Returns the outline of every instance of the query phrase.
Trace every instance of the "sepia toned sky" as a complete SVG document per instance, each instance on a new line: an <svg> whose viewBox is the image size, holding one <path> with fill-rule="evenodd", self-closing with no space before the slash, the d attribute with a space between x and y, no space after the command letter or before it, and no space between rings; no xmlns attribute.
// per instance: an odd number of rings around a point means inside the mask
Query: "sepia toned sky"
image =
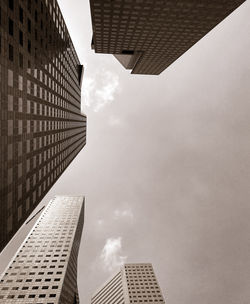
<svg viewBox="0 0 250 304"><path fill-rule="evenodd" d="M159 76L130 75L112 55L97 55L90 48L92 32L88 0L58 0L72 39L80 59L85 67L82 92L82 109L88 116L87 144L51 190L40 205L46 203L56 194L86 195L85 221L78 264L78 283L81 303L90 303L90 298L97 288L119 269L123 262L152 262L167 304L209 304L213 303L228 304L248 304L250 297L250 184L250 9L250 0L247 1ZM2 268L29 228L25 227L2 254Z"/></svg>

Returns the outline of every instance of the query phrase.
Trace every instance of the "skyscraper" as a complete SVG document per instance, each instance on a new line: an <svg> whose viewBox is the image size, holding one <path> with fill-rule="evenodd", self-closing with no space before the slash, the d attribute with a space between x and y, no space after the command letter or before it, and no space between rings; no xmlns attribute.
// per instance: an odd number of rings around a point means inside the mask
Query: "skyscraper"
<svg viewBox="0 0 250 304"><path fill-rule="evenodd" d="M0 0L0 141L0 251L1 251L74 158L84 146L86 141L86 116L81 113L81 85L83 73L83 68L79 61L61 12L56 0Z"/></svg>
<svg viewBox="0 0 250 304"><path fill-rule="evenodd" d="M91 304L110 304L108 303L117 304L147 303L154 304L165 303L165 302L155 276L152 264L144 263L140 263L136 264L125 264L117 274L110 280L103 285L94 295L91 300Z"/></svg>
<svg viewBox="0 0 250 304"><path fill-rule="evenodd" d="M218 1L214 0L210 1L206 0L201 1L191 0L178 1L174 0L118 0L112 1L90 0L93 32L92 47L96 53L103 53L114 54L124 67L128 69L132 69L132 74L145 74L158 75L206 34L246 0L228 0Z"/></svg>
<svg viewBox="0 0 250 304"><path fill-rule="evenodd" d="M53 304L57 303L64 304L75 304L79 303L77 288L77 259L84 219L84 197L79 197L58 196L51 200L25 240L5 272L1 279L0 292L0 302L5 304L16 303L23 303L27 304L32 303L40 303Z"/></svg>

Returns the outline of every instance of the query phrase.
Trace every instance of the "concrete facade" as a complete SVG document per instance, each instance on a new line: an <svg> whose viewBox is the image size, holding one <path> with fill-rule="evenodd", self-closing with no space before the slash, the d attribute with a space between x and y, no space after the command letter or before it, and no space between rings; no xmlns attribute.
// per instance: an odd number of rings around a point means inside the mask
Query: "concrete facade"
<svg viewBox="0 0 250 304"><path fill-rule="evenodd" d="M84 197L58 196L50 201L24 242L7 268L1 279L0 290L0 303L4 303L9 304L13 303L28 304L33 303L40 304L44 303L51 304L75 304L79 303L77 287L77 257L80 244L84 218Z"/></svg>
<svg viewBox="0 0 250 304"><path fill-rule="evenodd" d="M83 70L78 58L59 7L56 0L0 0L0 141L0 251L2 250L74 158L84 146L86 141L86 116L81 113L81 85Z"/></svg>
<svg viewBox="0 0 250 304"><path fill-rule="evenodd" d="M98 53L114 54L124 67L128 69L132 69L132 74L141 74L158 75L219 23L246 0L228 0L218 1L204 0L200 1L192 0L118 0L112 1L90 0L93 33L92 48Z"/></svg>
<svg viewBox="0 0 250 304"><path fill-rule="evenodd" d="M117 304L143 304L147 303L154 304L164 304L165 302L163 297L153 269L152 264L148 263L138 263L134 264L125 264L117 274L111 279L104 284L93 296L91 300L91 304L110 304L108 303Z"/></svg>

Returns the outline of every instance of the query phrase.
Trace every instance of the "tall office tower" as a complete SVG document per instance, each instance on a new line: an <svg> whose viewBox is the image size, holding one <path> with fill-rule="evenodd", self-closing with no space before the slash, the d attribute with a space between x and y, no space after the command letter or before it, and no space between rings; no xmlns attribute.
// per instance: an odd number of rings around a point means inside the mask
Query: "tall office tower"
<svg viewBox="0 0 250 304"><path fill-rule="evenodd" d="M48 205L34 226L12 261L7 268L1 279L0 290L0 303L10 304L13 303L27 304L31 303L62 304L75 304L79 303L77 288L77 259L84 219L84 197L56 196Z"/></svg>
<svg viewBox="0 0 250 304"><path fill-rule="evenodd" d="M146 304L144 303L154 304L165 303L164 299L162 295L153 270L152 264L144 263L140 263L138 264L125 264L118 273L95 293L91 300L91 304L126 304L138 303Z"/></svg>
<svg viewBox="0 0 250 304"><path fill-rule="evenodd" d="M81 85L83 69L79 61L57 2L53 0L0 0L0 141L0 252L74 158L84 146L86 141L86 117L81 112Z"/></svg>
<svg viewBox="0 0 250 304"><path fill-rule="evenodd" d="M180 1L172 0L118 0L112 1L90 0L93 32L92 47L96 53L103 53L114 54L124 67L128 69L132 69L132 74L143 74L158 75L206 34L246 0L225 0L221 1L211 0L204 0L200 1L192 0L184 0Z"/></svg>

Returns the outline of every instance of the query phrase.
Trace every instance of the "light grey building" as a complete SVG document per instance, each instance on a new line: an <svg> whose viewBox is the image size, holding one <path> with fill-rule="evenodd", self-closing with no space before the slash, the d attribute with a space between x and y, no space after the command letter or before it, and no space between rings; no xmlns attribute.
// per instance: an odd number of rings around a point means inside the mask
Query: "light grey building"
<svg viewBox="0 0 250 304"><path fill-rule="evenodd" d="M146 303L155 304L164 304L165 302L155 275L153 269L152 264L148 263L138 263L134 264L125 264L118 273L114 276L101 287L93 296L91 300L91 304L130 304L134 303L139 304L148 304Z"/></svg>
<svg viewBox="0 0 250 304"><path fill-rule="evenodd" d="M23 303L27 304L31 303L62 304L75 304L79 303L77 287L77 259L84 219L84 197L80 196L57 196L51 200L10 263L1 278L0 291L0 303Z"/></svg>

